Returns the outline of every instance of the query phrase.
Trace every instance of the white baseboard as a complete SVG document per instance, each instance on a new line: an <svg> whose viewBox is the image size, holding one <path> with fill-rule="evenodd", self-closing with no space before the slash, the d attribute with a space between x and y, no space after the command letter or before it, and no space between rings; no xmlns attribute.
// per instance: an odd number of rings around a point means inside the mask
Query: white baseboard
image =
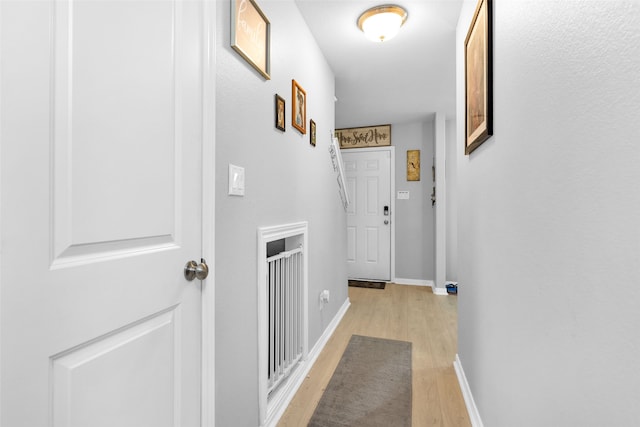
<svg viewBox="0 0 640 427"><path fill-rule="evenodd" d="M393 283L402 285L419 286L434 287L434 282L431 280L420 280L412 279L398 278L393 279Z"/></svg>
<svg viewBox="0 0 640 427"><path fill-rule="evenodd" d="M348 297L342 306L332 320L307 356L306 360L302 361L300 366L291 374L291 376L273 398L273 405L270 409L270 412L264 425L266 427L275 427L284 413L293 398L330 338L335 331L338 325L346 313L350 305L350 301Z"/></svg>
<svg viewBox="0 0 640 427"><path fill-rule="evenodd" d="M465 403L468 412L472 427L483 427L483 424L468 383L460 360L457 353L454 363L454 367Z"/></svg>
<svg viewBox="0 0 640 427"><path fill-rule="evenodd" d="M403 285L414 286L418 286L431 287L435 295L442 296L447 296L448 294L446 288L436 287L433 280L422 280L399 278L395 278L392 283ZM451 281L446 283L452 283Z"/></svg>
<svg viewBox="0 0 640 427"><path fill-rule="evenodd" d="M433 287L433 293L436 295L442 296L446 296L449 295L446 289L446 288L437 287Z"/></svg>

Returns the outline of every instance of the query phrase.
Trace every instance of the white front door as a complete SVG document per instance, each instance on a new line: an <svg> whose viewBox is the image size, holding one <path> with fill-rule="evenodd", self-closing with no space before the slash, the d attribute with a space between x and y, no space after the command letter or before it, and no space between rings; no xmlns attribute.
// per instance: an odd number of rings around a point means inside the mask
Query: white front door
<svg viewBox="0 0 640 427"><path fill-rule="evenodd" d="M182 268L191 258L200 261L201 247L203 24L202 3L165 0L126 1L96 0L2 1L0 5L0 49L1 226L1 425L15 427L72 426L139 427L200 426L201 401L201 281L186 282Z"/></svg>
<svg viewBox="0 0 640 427"><path fill-rule="evenodd" d="M391 150L343 150L342 152L347 186L351 202L347 211L347 252L348 274L349 278L383 281L391 281Z"/></svg>

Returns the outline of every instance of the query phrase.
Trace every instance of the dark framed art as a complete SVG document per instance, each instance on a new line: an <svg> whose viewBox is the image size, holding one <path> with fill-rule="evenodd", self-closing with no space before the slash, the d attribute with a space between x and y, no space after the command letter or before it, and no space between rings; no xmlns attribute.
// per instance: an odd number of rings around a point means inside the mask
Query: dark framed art
<svg viewBox="0 0 640 427"><path fill-rule="evenodd" d="M310 144L315 147L316 145L316 124L314 120L310 120Z"/></svg>
<svg viewBox="0 0 640 427"><path fill-rule="evenodd" d="M257 4L254 0L231 0L231 47L237 52L266 79L270 79L270 23Z"/></svg>
<svg viewBox="0 0 640 427"><path fill-rule="evenodd" d="M285 131L286 104L284 98L283 98L277 94L275 96L275 127L281 131Z"/></svg>
<svg viewBox="0 0 640 427"><path fill-rule="evenodd" d="M493 134L493 89L492 60L493 56L492 49L492 0L479 0L465 41L465 154L470 154Z"/></svg>
<svg viewBox="0 0 640 427"><path fill-rule="evenodd" d="M303 134L306 134L306 106L307 102L305 90L300 86L296 80L292 80L292 120L291 125Z"/></svg>

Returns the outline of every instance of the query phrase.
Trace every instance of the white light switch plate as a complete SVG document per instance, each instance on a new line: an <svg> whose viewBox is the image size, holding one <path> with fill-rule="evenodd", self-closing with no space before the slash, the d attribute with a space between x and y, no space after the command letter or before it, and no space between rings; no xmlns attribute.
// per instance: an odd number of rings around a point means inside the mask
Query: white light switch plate
<svg viewBox="0 0 640 427"><path fill-rule="evenodd" d="M245 173L244 168L236 165L229 164L229 195L244 196L245 188Z"/></svg>
<svg viewBox="0 0 640 427"><path fill-rule="evenodd" d="M410 199L410 192L408 191L398 191L397 194L397 199Z"/></svg>

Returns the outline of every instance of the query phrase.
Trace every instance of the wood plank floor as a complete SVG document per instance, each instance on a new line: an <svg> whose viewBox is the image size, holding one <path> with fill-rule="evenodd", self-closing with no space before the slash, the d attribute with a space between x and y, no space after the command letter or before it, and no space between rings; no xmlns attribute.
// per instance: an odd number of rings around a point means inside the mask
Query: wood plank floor
<svg viewBox="0 0 640 427"><path fill-rule="evenodd" d="M350 339L353 334L408 341L412 342L413 396L412 427L435 426L471 426L453 366L457 347L457 296L437 296L433 294L431 288L388 284L385 290L369 289L349 287L351 306L317 360L278 424L279 427L301 427L307 425Z"/></svg>

